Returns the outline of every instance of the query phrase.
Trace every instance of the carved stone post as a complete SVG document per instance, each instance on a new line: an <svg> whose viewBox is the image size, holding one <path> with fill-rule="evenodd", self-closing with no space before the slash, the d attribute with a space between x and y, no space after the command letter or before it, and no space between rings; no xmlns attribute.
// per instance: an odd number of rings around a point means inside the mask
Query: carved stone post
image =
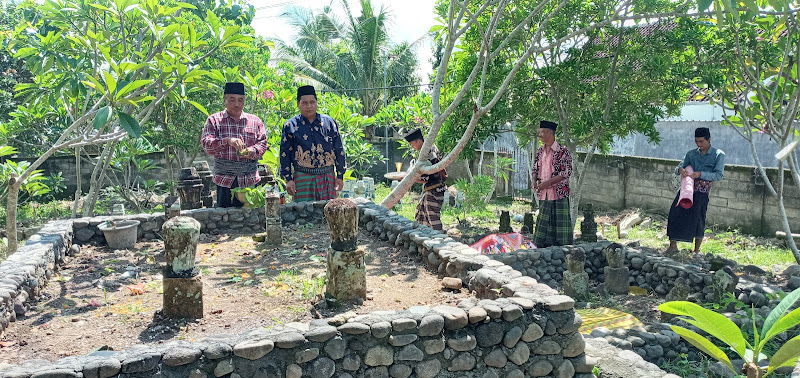
<svg viewBox="0 0 800 378"><path fill-rule="evenodd" d="M627 295L630 289L629 282L629 269L624 265L625 257L625 248L622 244L614 243L604 249L603 252L607 260L608 266L604 267L605 284L608 294L622 294Z"/></svg>
<svg viewBox="0 0 800 378"><path fill-rule="evenodd" d="M203 207L209 208L213 207L213 198L211 194L212 185L214 185L212 180L213 176L209 165L207 161L197 161L193 164L198 176L202 180L203 187L201 193L201 200Z"/></svg>
<svg viewBox="0 0 800 378"><path fill-rule="evenodd" d="M584 269L586 257L584 251L578 248L574 248L566 255L567 271L564 272L563 278L565 294L576 299L585 300L589 298L589 277Z"/></svg>
<svg viewBox="0 0 800 378"><path fill-rule="evenodd" d="M202 179L198 176L194 167L190 167L186 168L182 168L178 182L178 192L180 196L182 210L187 210L201 208L202 206L202 196L203 186Z"/></svg>
<svg viewBox="0 0 800 378"><path fill-rule="evenodd" d="M165 248L166 264L163 275L163 316L174 318L203 318L202 276L195 265L195 256L200 233L200 222L190 217L177 216L166 221L162 228Z"/></svg>
<svg viewBox="0 0 800 378"><path fill-rule="evenodd" d="M597 242L597 225L594 219L594 215L593 206L591 203L587 203L584 207L583 213L584 215L584 219L581 223L581 239L585 242Z"/></svg>
<svg viewBox="0 0 800 378"><path fill-rule="evenodd" d="M266 230L265 242L269 246L279 246L282 242L282 229L281 218L280 197L279 193L267 190L265 194L265 213L266 219L265 232Z"/></svg>
<svg viewBox="0 0 800 378"><path fill-rule="evenodd" d="M500 217L499 232L502 233L508 233L512 232L512 229L510 223L510 215L509 211L503 210L501 213Z"/></svg>
<svg viewBox="0 0 800 378"><path fill-rule="evenodd" d="M326 293L337 300L342 301L361 299L366 299L366 272L364 258L364 251L357 248L358 223L358 209L355 203L349 199L337 198L328 202L324 209L325 216L331 233L331 249L327 255L327 276Z"/></svg>
<svg viewBox="0 0 800 378"><path fill-rule="evenodd" d="M535 221L534 218L533 213L528 212L524 214L523 222L523 226L521 230L522 233L527 234L532 233L533 231Z"/></svg>

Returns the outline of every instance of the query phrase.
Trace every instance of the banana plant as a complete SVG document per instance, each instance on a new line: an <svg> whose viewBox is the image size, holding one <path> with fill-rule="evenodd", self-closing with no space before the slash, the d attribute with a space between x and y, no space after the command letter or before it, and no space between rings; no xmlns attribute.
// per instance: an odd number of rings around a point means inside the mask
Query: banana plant
<svg viewBox="0 0 800 378"><path fill-rule="evenodd" d="M686 322L697 327L723 343L740 358L745 361L742 371L749 378L761 378L769 376L781 367L794 366L800 356L800 334L785 342L769 359L768 366L759 366L758 362L768 358L763 352L765 345L776 336L800 324L800 308L789 311L800 298L800 289L796 289L784 298L769 314L759 332L753 319L753 343L747 340L744 333L733 322L723 315L704 308L694 303L683 301L665 302L658 307L663 312L678 315ZM706 337L683 327L671 325L671 329L692 345L708 355L721 362L738 375L726 353Z"/></svg>

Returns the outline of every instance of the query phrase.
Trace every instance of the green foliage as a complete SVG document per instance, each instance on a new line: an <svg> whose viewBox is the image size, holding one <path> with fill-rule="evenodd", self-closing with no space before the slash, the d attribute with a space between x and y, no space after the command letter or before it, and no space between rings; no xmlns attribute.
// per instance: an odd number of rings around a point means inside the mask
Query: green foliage
<svg viewBox="0 0 800 378"><path fill-rule="evenodd" d="M364 128L375 123L375 118L360 115L361 105L356 99L327 93L323 93L319 98L319 112L331 116L338 124L343 141L347 158L347 167L353 169L358 176L363 177L368 169L377 163L384 160L380 153L365 139Z"/></svg>
<svg viewBox="0 0 800 378"><path fill-rule="evenodd" d="M800 26L797 21L797 4L783 0L757 1L744 1L744 7L716 0L712 3L717 17L713 19L706 19L701 22L706 28L704 38L698 40L693 47L704 64L698 75L698 84L710 98L710 102L722 108L723 119L753 147L753 139L766 140L758 134L766 134L780 151L776 156L778 162L771 159L762 161L755 148L751 148L758 170L764 181L767 192L771 194L780 210L783 231L791 235L791 223L786 217L781 198L784 194L784 164L788 165L795 185L800 185L800 166L796 150L800 142L800 95L798 89L798 71L797 52L800 47ZM781 173L778 178L771 178L764 172L763 165L774 165L770 162L775 162ZM796 262L800 263L800 252L795 242L788 239Z"/></svg>
<svg viewBox="0 0 800 378"><path fill-rule="evenodd" d="M800 288L788 295L771 311L759 332L754 321L753 326L753 341L746 340L739 328L724 316L693 303L682 301L667 302L660 305L658 309L663 312L680 315L683 320L707 333L724 344L747 364L756 364L763 358L767 358L763 354L765 345L777 335L786 331L800 324L800 309L789 311L800 298ZM767 376L774 372L777 368L785 366L794 366L800 356L800 335L785 342L769 359L769 366L765 368L759 367L759 376ZM684 327L674 326L670 327L688 342L710 356L719 361L737 374L728 357L724 352L705 337Z"/></svg>
<svg viewBox="0 0 800 378"><path fill-rule="evenodd" d="M431 96L426 93L421 93L408 97L404 97L390 103L385 107L381 108L375 115L376 124L397 126L402 127L409 131L416 127L429 127L432 122L431 107Z"/></svg>
<svg viewBox="0 0 800 378"><path fill-rule="evenodd" d="M254 187L236 188L231 189L231 193L239 198L240 198L239 193L244 193L244 203L250 208L260 208L265 206L266 200L266 186L252 186Z"/></svg>
<svg viewBox="0 0 800 378"><path fill-rule="evenodd" d="M51 191L46 185L46 181L47 177L42 174L42 170L34 170L23 182L20 187L22 195L18 201L19 205L33 198L47 194ZM19 178L30 167L30 163L26 161L15 162L7 159L0 167L0 201L6 201L8 193L8 184L11 177Z"/></svg>
<svg viewBox="0 0 800 378"><path fill-rule="evenodd" d="M48 202L55 201L58 195L62 193L66 190L66 186L64 177L62 175L62 171L57 173L50 173L49 177L46 176L44 185L50 189L46 194L45 198Z"/></svg>
<svg viewBox="0 0 800 378"><path fill-rule="evenodd" d="M462 213L466 219L466 213L485 210L487 207L487 197L495 184L491 177L483 175L474 176L474 182L472 183L462 178L456 181L455 186L458 190L464 193L464 198L462 206Z"/></svg>
<svg viewBox="0 0 800 378"><path fill-rule="evenodd" d="M292 64L305 82L313 83L319 89L338 91L359 98L362 114L370 116L375 114L385 101L393 100L416 93L419 79L413 74L418 65L413 46L405 43L395 46L391 45L388 36L390 12L385 8L375 9L371 0L360 0L361 15L354 15L347 1L336 2L345 14L345 22L340 21L335 15L332 6L327 6L319 12L300 6L291 6L282 16L297 29L297 36L292 44L281 40L276 41L277 49L276 59ZM385 75L388 87L388 99L384 99L384 91L375 88L382 88Z"/></svg>
<svg viewBox="0 0 800 378"><path fill-rule="evenodd" d="M144 172L160 168L152 159L148 159L143 156L159 151L159 146L151 143L145 138L132 139L128 138L118 143L111 159L109 176L114 184L113 189L131 206L138 212L141 212L151 205L151 195L158 189L164 184L154 180L146 180L141 176Z"/></svg>
<svg viewBox="0 0 800 378"><path fill-rule="evenodd" d="M701 372L709 372L709 359L704 358L699 361L693 361L688 359L688 355L684 353L678 355L678 359L674 361L666 360L658 367L668 372L679 376L680 377L686 377Z"/></svg>
<svg viewBox="0 0 800 378"><path fill-rule="evenodd" d="M505 183L509 180L510 174L512 172L514 172L513 165L515 164L515 160L513 158L497 155L495 157L495 164L490 164L489 167L491 169L497 169L497 177Z"/></svg>

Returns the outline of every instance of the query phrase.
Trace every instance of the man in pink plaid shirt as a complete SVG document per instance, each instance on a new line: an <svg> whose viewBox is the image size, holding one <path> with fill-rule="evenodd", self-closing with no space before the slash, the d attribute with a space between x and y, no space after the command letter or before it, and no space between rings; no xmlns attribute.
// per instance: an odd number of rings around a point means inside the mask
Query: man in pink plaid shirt
<svg viewBox="0 0 800 378"><path fill-rule="evenodd" d="M206 153L214 156L213 181L217 186L217 207L243 207L242 203L231 195L232 188L253 186L260 181L257 166L257 162L267 149L266 131L263 122L255 115L243 112L245 101L245 89L243 83L226 83L224 95L225 110L211 115L207 119L201 140L202 146Z"/></svg>

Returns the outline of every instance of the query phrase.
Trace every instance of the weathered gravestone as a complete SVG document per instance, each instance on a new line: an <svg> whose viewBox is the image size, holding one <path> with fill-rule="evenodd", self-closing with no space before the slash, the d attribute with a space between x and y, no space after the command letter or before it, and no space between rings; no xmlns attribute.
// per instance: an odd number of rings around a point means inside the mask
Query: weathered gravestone
<svg viewBox="0 0 800 378"><path fill-rule="evenodd" d="M606 291L610 294L621 294L625 295L629 294L629 268L624 266L625 256L625 247L617 243L613 243L603 249L603 253L607 260L608 266L604 267L604 274Z"/></svg>
<svg viewBox="0 0 800 378"><path fill-rule="evenodd" d="M565 294L573 298L584 300L588 299L589 295L589 277L584 269L586 257L584 251L578 248L573 248L566 256L567 271L564 272L563 278Z"/></svg>
<svg viewBox="0 0 800 378"><path fill-rule="evenodd" d="M202 277L199 270L195 265L196 250L199 239L201 224L191 217L177 216L166 221L161 229L164 240L166 263L163 276L163 315L172 318L203 318Z"/></svg>
<svg viewBox="0 0 800 378"><path fill-rule="evenodd" d="M181 209L184 210L197 209L202 207L202 200L203 182L194 167L181 168L177 189L180 196Z"/></svg>
<svg viewBox="0 0 800 378"><path fill-rule="evenodd" d="M331 249L327 255L327 276L326 291L327 295L339 301L366 299L366 273L364 257L364 251L357 248L358 222L358 208L353 201L343 198L338 198L329 201L323 210L330 230L331 238Z"/></svg>
<svg viewBox="0 0 800 378"><path fill-rule="evenodd" d="M597 242L597 225L595 221L594 216L593 206L591 203L587 203L584 207L583 214L584 214L584 218L580 225L581 231L581 239L585 242Z"/></svg>
<svg viewBox="0 0 800 378"><path fill-rule="evenodd" d="M499 230L500 233L508 233L512 232L512 228L510 223L511 221L510 215L509 211L505 210L504 209L501 213L500 217Z"/></svg>
<svg viewBox="0 0 800 378"><path fill-rule="evenodd" d="M280 194L271 190L267 190L265 194L265 215L266 219L265 230L266 231L265 242L268 246L279 246L282 242L282 228L281 219L280 198Z"/></svg>
<svg viewBox="0 0 800 378"><path fill-rule="evenodd" d="M534 227L535 221L533 213L528 212L524 214L523 223L523 225L521 229L521 233L526 234L532 233Z"/></svg>

